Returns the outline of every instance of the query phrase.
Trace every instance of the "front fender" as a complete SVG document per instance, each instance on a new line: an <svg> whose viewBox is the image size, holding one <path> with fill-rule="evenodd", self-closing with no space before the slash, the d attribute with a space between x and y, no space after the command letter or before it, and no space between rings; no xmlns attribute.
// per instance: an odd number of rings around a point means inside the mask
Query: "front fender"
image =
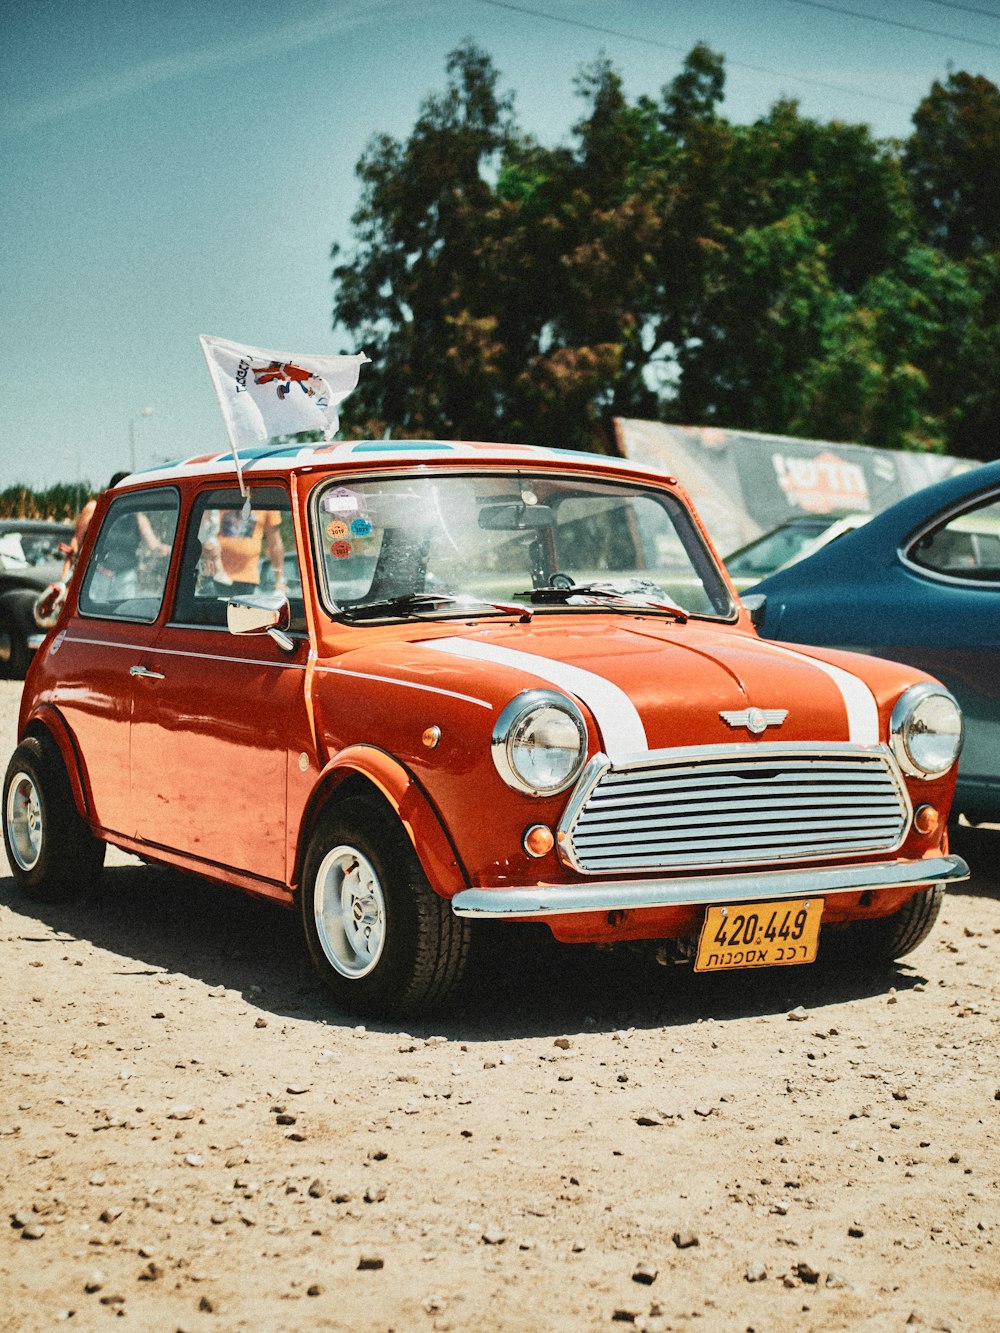
<svg viewBox="0 0 1000 1333"><path fill-rule="evenodd" d="M320 811L346 782L362 779L377 790L398 817L435 892L447 899L469 886L469 881L456 849L429 798L411 773L393 756L375 746L360 744L347 747L332 756L322 771L303 816L296 860L296 883L300 879L301 867L311 832Z"/></svg>

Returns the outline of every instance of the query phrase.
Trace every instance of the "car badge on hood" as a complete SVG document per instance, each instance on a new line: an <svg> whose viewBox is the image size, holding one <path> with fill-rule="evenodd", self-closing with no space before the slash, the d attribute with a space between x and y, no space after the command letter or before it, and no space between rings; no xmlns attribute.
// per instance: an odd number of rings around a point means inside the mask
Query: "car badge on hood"
<svg viewBox="0 0 1000 1333"><path fill-rule="evenodd" d="M719 717L732 728L745 727L753 734L760 734L769 726L781 726L788 714L788 710L749 708L744 710L721 711Z"/></svg>

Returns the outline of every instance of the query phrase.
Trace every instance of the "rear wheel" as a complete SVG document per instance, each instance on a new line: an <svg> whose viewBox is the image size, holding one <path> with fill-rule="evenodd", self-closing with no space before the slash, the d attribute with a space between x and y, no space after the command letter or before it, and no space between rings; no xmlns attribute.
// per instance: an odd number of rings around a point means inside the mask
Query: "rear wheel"
<svg viewBox="0 0 1000 1333"><path fill-rule="evenodd" d="M890 961L901 958L913 951L930 933L940 912L945 892L943 885L936 885L914 895L896 912L886 917L852 923L844 933L841 945L858 963Z"/></svg>
<svg viewBox="0 0 1000 1333"><path fill-rule="evenodd" d="M301 895L304 930L311 957L324 983L345 1008L374 1014L403 1015L428 1009L444 1000L461 976L468 958L470 923L453 915L449 903L434 893L402 827L390 809L364 797L351 797L327 809L318 821L305 862Z"/></svg>
<svg viewBox="0 0 1000 1333"><path fill-rule="evenodd" d="M9 611L0 610L0 679L20 679L24 677L30 660L30 653L24 636Z"/></svg>
<svg viewBox="0 0 1000 1333"><path fill-rule="evenodd" d="M3 796L5 850L14 876L28 896L40 901L56 902L72 899L91 886L103 867L105 843L94 837L76 809L65 768L56 744L50 738L30 737L17 747L7 768Z"/></svg>

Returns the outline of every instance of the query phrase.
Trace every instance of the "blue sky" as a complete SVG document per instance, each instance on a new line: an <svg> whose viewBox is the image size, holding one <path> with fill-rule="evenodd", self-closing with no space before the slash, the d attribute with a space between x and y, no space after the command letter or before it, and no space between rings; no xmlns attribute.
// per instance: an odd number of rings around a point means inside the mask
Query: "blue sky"
<svg viewBox="0 0 1000 1333"><path fill-rule="evenodd" d="M443 87L445 55L470 36L488 51L515 97L519 122L548 145L566 138L579 110L572 83L581 66L604 53L623 75L628 95L657 94L698 39L725 54L728 118L753 121L781 95L794 96L808 116L868 123L878 136L907 136L912 112L933 81L961 68L1000 81L1000 0L511 0L287 0L280 5L240 0L0 0L0 242L0 486L86 479L98 484L129 462L134 438L137 466L227 445L198 340L199 332L295 353L353 351L331 327L330 244L350 242L350 215L357 201L356 164L372 134L408 135L423 97Z"/></svg>

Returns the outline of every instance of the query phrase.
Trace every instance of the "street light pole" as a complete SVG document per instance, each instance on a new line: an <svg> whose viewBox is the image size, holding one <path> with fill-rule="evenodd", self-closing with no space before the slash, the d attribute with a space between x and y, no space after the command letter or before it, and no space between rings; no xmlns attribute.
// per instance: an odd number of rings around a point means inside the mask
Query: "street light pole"
<svg viewBox="0 0 1000 1333"><path fill-rule="evenodd" d="M136 468L136 418L132 417L129 421L129 429L128 433L129 441L129 450L130 472L135 472ZM150 405L141 410L141 416L147 418L153 414L154 410Z"/></svg>

